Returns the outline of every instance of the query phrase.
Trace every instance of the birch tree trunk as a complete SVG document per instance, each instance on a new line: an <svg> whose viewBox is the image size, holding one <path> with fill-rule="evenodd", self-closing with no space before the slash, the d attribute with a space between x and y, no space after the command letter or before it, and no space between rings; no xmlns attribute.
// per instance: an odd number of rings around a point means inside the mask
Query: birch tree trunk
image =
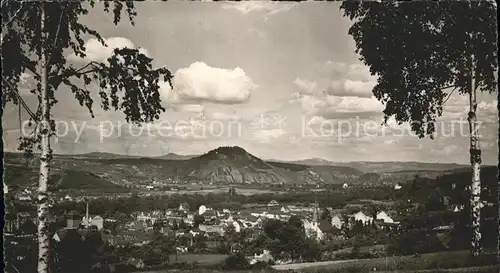
<svg viewBox="0 0 500 273"><path fill-rule="evenodd" d="M470 159L472 170L471 192L470 199L472 222L472 234L471 247L472 255L477 257L481 252L481 248L480 243L481 239L480 224L481 217L480 216L481 202L480 198L481 188L480 174L481 156L481 152L479 144L479 136L476 112L477 108L475 77L475 72L474 55L471 58L471 73L469 98L470 108L468 118L470 137Z"/></svg>
<svg viewBox="0 0 500 273"><path fill-rule="evenodd" d="M48 194L47 190L50 171L51 152L50 143L50 132L51 128L50 123L50 116L49 93L48 87L47 58L47 54L45 48L45 36L44 31L45 15L44 4L41 0L41 16L40 20L41 28L40 58L41 94L41 106L42 114L40 122L41 145L40 168L38 188L38 206L37 210L38 224L38 273L48 273L49 239L47 223L48 199Z"/></svg>

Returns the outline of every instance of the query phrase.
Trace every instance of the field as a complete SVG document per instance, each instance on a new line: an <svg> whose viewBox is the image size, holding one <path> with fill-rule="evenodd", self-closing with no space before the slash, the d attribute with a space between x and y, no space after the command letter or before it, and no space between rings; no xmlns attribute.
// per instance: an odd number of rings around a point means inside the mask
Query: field
<svg viewBox="0 0 500 273"><path fill-rule="evenodd" d="M219 254L183 254L175 255L177 254L172 254L169 258L171 262L178 263L192 263L197 262L199 265L204 266L214 265L218 264L222 262L228 257L227 255Z"/></svg>
<svg viewBox="0 0 500 273"><path fill-rule="evenodd" d="M158 195L165 195L186 194L212 194L227 193L230 188L208 188L204 187L203 189L193 189L189 188L186 190L155 190L141 191L141 194ZM264 189L237 188L235 188L237 194L248 196L252 195L263 194L272 194L270 193L277 194L284 193L286 192L275 191Z"/></svg>
<svg viewBox="0 0 500 273"><path fill-rule="evenodd" d="M261 272L292 271L314 273L353 272L363 273L366 272L373 272L375 267L377 272L391 273L400 272L427 273L456 272L473 272L480 273L498 272L496 268L496 253L486 253L475 259L470 259L467 251L454 251L452 252L445 252L424 254L419 257L409 256L403 256L387 258L368 259L358 260L345 260L279 265L273 266L273 269L259 270L225 271L226 272L254 273ZM209 266L217 264L223 261L228 255L208 254L185 254L178 256L178 263L184 262L188 263L197 262L201 265ZM214 273L222 271L200 268L199 269L183 270L183 272L196 273ZM142 273L159 273L174 272L171 270L158 270L154 271L148 271ZM171 261L175 261L175 255L171 255Z"/></svg>

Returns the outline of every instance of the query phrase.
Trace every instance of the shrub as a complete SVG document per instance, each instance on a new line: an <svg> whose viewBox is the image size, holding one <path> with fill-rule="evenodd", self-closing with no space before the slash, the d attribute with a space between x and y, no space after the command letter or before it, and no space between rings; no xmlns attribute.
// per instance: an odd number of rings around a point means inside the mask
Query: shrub
<svg viewBox="0 0 500 273"><path fill-rule="evenodd" d="M248 269L251 267L248 261L244 255L240 253L236 253L229 256L224 262L222 268L226 270L241 270Z"/></svg>

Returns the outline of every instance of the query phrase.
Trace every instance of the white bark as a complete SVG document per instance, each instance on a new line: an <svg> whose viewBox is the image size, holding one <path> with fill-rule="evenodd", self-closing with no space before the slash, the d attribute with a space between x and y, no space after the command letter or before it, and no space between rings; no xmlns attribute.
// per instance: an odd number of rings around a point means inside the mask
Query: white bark
<svg viewBox="0 0 500 273"><path fill-rule="evenodd" d="M43 2L41 2L41 20L42 38L40 54L41 95L41 104L42 114L40 126L41 126L41 146L42 148L40 160L40 167L38 191L38 206L37 210L38 224L38 273L48 273L49 262L49 236L47 226L48 196L47 188L50 171L51 150L50 145L50 113L48 85L47 60L47 55L45 50L44 31L45 12Z"/></svg>
<svg viewBox="0 0 500 273"><path fill-rule="evenodd" d="M471 247L472 255L476 256L481 253L481 249L480 242L481 238L480 225L480 201L481 185L480 176L481 154L479 143L479 134L476 114L477 108L475 75L474 74L475 70L474 63L474 58L472 55L471 62L471 73L469 97L470 107L468 119L470 136L470 159L472 170L471 193L470 199L472 222L472 234Z"/></svg>

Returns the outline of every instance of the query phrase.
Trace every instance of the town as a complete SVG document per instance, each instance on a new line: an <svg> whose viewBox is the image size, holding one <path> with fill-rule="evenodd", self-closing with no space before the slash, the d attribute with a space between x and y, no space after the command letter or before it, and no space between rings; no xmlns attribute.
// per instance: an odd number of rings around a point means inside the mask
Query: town
<svg viewBox="0 0 500 273"><path fill-rule="evenodd" d="M202 194L198 193L155 196L148 195L147 191L110 197L87 196L75 198L63 193L51 207L52 215L49 219L53 247L65 244L65 239L73 233L88 239L91 234L98 237L100 242L95 251L104 255L102 248L116 256L116 260L108 264L140 270L185 266L218 266L234 255L240 255L246 261L239 261L248 266L276 266L302 262L339 261L355 259L384 257L395 254L425 253L431 250L460 248L454 233L458 227L452 223L464 210L464 205L447 196L436 197L428 193L431 188L414 188L417 180L422 186L434 180L417 178L406 183L397 183L391 187L379 186L370 189L350 187L344 183L333 188L316 191L316 187L300 192L243 195L239 194L239 188L231 186L227 192ZM36 244L37 219L36 212L30 208L29 190L24 189L10 195L13 206L8 208L6 216L6 240L16 245L13 249L24 249L11 252L11 267L27 266L23 262L31 253L20 246L27 245L33 250ZM421 224L419 228L436 235L429 241L429 246L408 250L392 240L408 229L408 224L429 211L434 211L433 223ZM483 203L487 209L494 210L494 202L489 201ZM345 195L352 195L356 198L344 198L347 202L340 201ZM448 184L450 179L440 178ZM359 195L367 195L366 200ZM451 188L458 187L454 182Z"/></svg>

